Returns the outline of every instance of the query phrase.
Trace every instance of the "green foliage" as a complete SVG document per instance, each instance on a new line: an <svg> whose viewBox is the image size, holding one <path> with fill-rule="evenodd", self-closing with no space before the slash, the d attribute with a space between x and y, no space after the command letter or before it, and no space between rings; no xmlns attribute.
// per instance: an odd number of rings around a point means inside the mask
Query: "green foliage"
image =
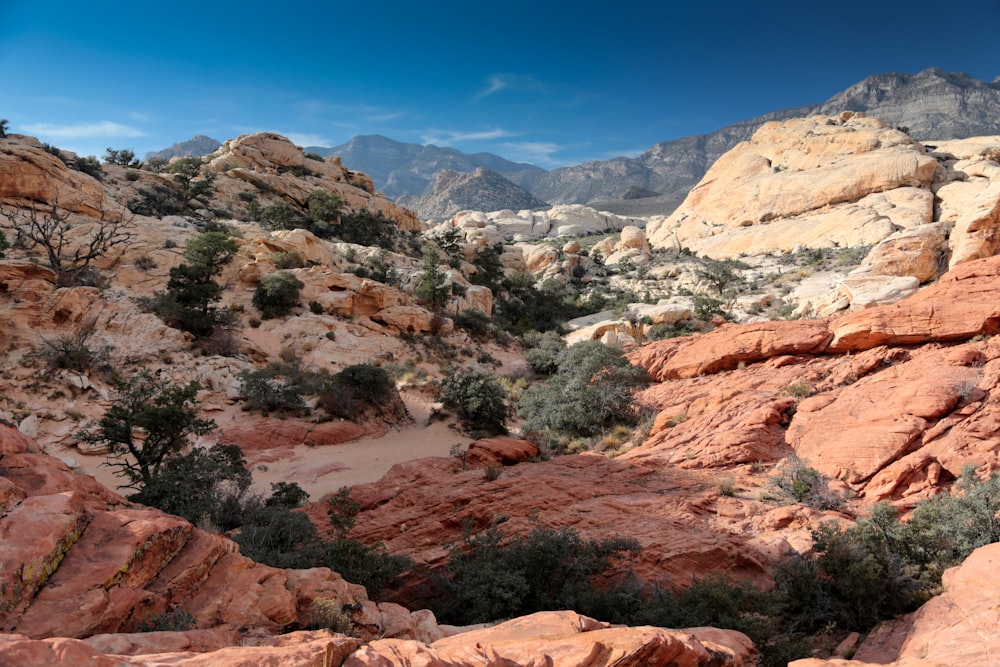
<svg viewBox="0 0 1000 667"><path fill-rule="evenodd" d="M340 634L351 636L355 628L352 619L344 609L342 602L334 598L316 598L309 608L307 628L317 630L323 629Z"/></svg>
<svg viewBox="0 0 1000 667"><path fill-rule="evenodd" d="M242 451L237 445L217 444L208 449L196 448L167 460L160 472L137 493L129 496L130 500L147 505L184 518L195 525L209 521L217 529L225 531L241 525L247 493L252 480Z"/></svg>
<svg viewBox="0 0 1000 667"><path fill-rule="evenodd" d="M469 333L473 338L482 339L489 335L491 328L491 322L489 317L481 311L476 309L464 309L452 318L455 325Z"/></svg>
<svg viewBox="0 0 1000 667"><path fill-rule="evenodd" d="M134 150L126 149L117 150L110 147L106 149L104 160L105 164L117 165L136 168L140 166L141 162L135 156Z"/></svg>
<svg viewBox="0 0 1000 667"><path fill-rule="evenodd" d="M560 355L564 353L567 346L564 338L552 330L544 333L528 332L522 336L522 342L527 348L524 353L526 359L532 370L538 375L549 376L555 373L558 369Z"/></svg>
<svg viewBox="0 0 1000 667"><path fill-rule="evenodd" d="M310 495L295 482L278 482L271 484L271 495L265 502L265 506L279 506L291 509L297 508L305 505Z"/></svg>
<svg viewBox="0 0 1000 667"><path fill-rule="evenodd" d="M732 259L723 260L705 259L701 268L696 270L696 275L698 279L709 284L719 297L723 296L726 292L744 283L745 279L738 271L749 268L746 264Z"/></svg>
<svg viewBox="0 0 1000 667"><path fill-rule="evenodd" d="M472 284L488 287L496 294L503 288L504 274L501 259L503 244L499 243L479 249L473 262L476 272L469 278Z"/></svg>
<svg viewBox="0 0 1000 667"><path fill-rule="evenodd" d="M296 251L291 250L289 251L282 251L274 254L272 258L276 268L280 270L285 270L299 268L303 268L306 263Z"/></svg>
<svg viewBox="0 0 1000 667"><path fill-rule="evenodd" d="M92 156L78 157L70 164L71 168L91 176L99 181L102 181L104 174L100 163L96 157Z"/></svg>
<svg viewBox="0 0 1000 667"><path fill-rule="evenodd" d="M300 290L305 286L294 274L288 271L278 271L263 278L254 293L251 301L260 311L263 318L268 319L285 316L294 308L299 305Z"/></svg>
<svg viewBox="0 0 1000 667"><path fill-rule="evenodd" d="M815 509L822 510L839 509L843 504L843 498L829 490L829 478L814 468L807 466L803 461L793 456L786 461L776 476L772 478L773 485L792 501L805 504Z"/></svg>
<svg viewBox="0 0 1000 667"><path fill-rule="evenodd" d="M715 317L725 317L726 313L722 308L723 304L721 300L701 295L695 295L692 300L694 308L694 314L697 319L704 321L708 321Z"/></svg>
<svg viewBox="0 0 1000 667"><path fill-rule="evenodd" d="M385 249L381 249L371 257L368 262L371 272L371 278L386 285L395 286L399 285L399 278L394 267L389 261L388 254Z"/></svg>
<svg viewBox="0 0 1000 667"><path fill-rule="evenodd" d="M608 569L614 560L641 549L633 539L584 540L571 528L556 530L546 527L537 527L529 535L506 538L498 528L492 528L476 536L467 535L462 544L452 549L445 574L437 581L444 595L429 602L438 617L450 623L463 624L495 621L544 610L575 609L586 613L594 578Z"/></svg>
<svg viewBox="0 0 1000 667"><path fill-rule="evenodd" d="M136 626L135 632L159 632L163 631L172 632L182 632L194 629L197 625L194 617L189 611L181 609L175 609L161 614L154 614Z"/></svg>
<svg viewBox="0 0 1000 667"><path fill-rule="evenodd" d="M280 505L266 506L248 516L236 538L242 554L262 563L283 568L329 567L349 581L365 586L370 596L377 597L386 587L398 585L401 575L412 566L412 561L404 556L388 554L381 544L367 545L359 541L344 537L359 507L349 499L349 489L342 489L333 497L340 505L331 505L331 520L337 512L347 512L337 537L331 540L324 540L319 537L314 526L306 515ZM351 502L345 510L343 503Z"/></svg>
<svg viewBox="0 0 1000 667"><path fill-rule="evenodd" d="M9 126L9 119L0 119L0 139L7 137Z"/></svg>
<svg viewBox="0 0 1000 667"><path fill-rule="evenodd" d="M288 373L288 367L279 363L273 363L261 369L241 371L239 375L239 395L246 403L245 409L259 411L266 415L272 412L300 414L307 410L303 396L305 389L297 375Z"/></svg>
<svg viewBox="0 0 1000 667"><path fill-rule="evenodd" d="M0 232L0 258L5 258L6 252L10 247L9 241L7 240L6 235L1 229Z"/></svg>
<svg viewBox="0 0 1000 667"><path fill-rule="evenodd" d="M422 302L435 311L439 311L447 304L450 297L450 288L445 285L446 276L439 268L440 254L434 246L430 245L424 251L422 272L415 289L415 294Z"/></svg>
<svg viewBox="0 0 1000 667"><path fill-rule="evenodd" d="M567 434L579 437L589 437L599 434L602 429L618 424L634 425L638 419L632 395L636 388L649 382L649 377L645 370L629 363L620 349L605 345L597 340L575 344L559 354L557 370L545 384L531 386L524 392L518 405L518 412L525 420L524 431L537 431L547 435Z"/></svg>
<svg viewBox="0 0 1000 667"><path fill-rule="evenodd" d="M697 323L691 320L682 320L672 324L657 324L652 326L647 330L646 335L647 339L651 341L660 340L689 335L698 331L698 327Z"/></svg>
<svg viewBox="0 0 1000 667"><path fill-rule="evenodd" d="M300 211L290 204L282 200L280 200L260 210L260 215L274 229L282 229L287 230L309 228L308 218Z"/></svg>
<svg viewBox="0 0 1000 667"><path fill-rule="evenodd" d="M116 396L112 405L99 422L97 431L81 431L77 436L85 442L104 445L108 450L108 465L117 469L130 481L125 487L140 490L155 481L165 462L177 456L190 446L190 438L206 434L215 428L215 421L197 418L196 397L200 385L195 381L183 386L178 386L145 370L140 373L118 383Z"/></svg>
<svg viewBox="0 0 1000 667"><path fill-rule="evenodd" d="M455 411L464 428L475 434L493 435L507 433L505 424L509 411L506 391L498 379L492 374L475 370L466 370L450 374L442 380L438 390L439 398L447 408Z"/></svg>
<svg viewBox="0 0 1000 667"><path fill-rule="evenodd" d="M158 294L146 304L169 325L189 332L198 337L208 337L217 326L226 320L226 316L213 305L221 299L223 288L214 279L233 258L238 248L236 242L224 232L208 232L191 239L183 255L187 261L170 270L166 293Z"/></svg>

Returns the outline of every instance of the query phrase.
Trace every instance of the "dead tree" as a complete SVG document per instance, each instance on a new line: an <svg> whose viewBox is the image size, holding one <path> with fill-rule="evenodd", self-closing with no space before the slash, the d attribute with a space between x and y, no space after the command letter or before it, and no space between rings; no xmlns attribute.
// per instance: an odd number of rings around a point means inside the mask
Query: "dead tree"
<svg viewBox="0 0 1000 667"><path fill-rule="evenodd" d="M9 208L2 211L8 221L0 223L4 230L12 232L14 236L13 246L30 252L39 247L46 253L48 266L56 273L58 286L70 286L94 283L95 275L91 265L94 261L105 256L114 248L124 249L131 243L134 227L134 215L124 209L119 212L109 211L102 202L98 218L89 224L89 231L81 231L86 224L76 225L70 223L71 211L60 209L57 196L51 203L23 208Z"/></svg>

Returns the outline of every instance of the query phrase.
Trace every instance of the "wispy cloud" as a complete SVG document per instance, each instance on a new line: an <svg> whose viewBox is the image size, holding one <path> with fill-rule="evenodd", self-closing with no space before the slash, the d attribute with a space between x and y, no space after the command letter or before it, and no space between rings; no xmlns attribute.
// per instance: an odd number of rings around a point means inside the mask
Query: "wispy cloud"
<svg viewBox="0 0 1000 667"><path fill-rule="evenodd" d="M481 99L505 90L518 91L541 91L546 88L545 84L539 81L530 75L524 75L508 73L497 73L488 76L486 87L480 91L475 95L475 99Z"/></svg>
<svg viewBox="0 0 1000 667"><path fill-rule="evenodd" d="M145 132L134 127L110 121L103 121L95 123L85 123L70 125L63 125L51 123L37 123L25 125L23 129L33 134L66 139L101 138L105 137L109 138L126 137L132 138L147 136Z"/></svg>
<svg viewBox="0 0 1000 667"><path fill-rule="evenodd" d="M544 166L555 166L561 163L551 156L563 149L558 144L547 142L505 142L499 145L507 158L511 160L527 162Z"/></svg>
<svg viewBox="0 0 1000 667"><path fill-rule="evenodd" d="M366 122L385 122L410 116L408 112L375 105L371 105L363 103L351 104L330 103L324 100L302 100L294 106L299 113L312 116L334 115L341 116L350 116Z"/></svg>
<svg viewBox="0 0 1000 667"><path fill-rule="evenodd" d="M317 134L290 132L284 132L278 131L278 133L284 136L298 146L306 147L309 146L323 146L325 147L333 145L330 139Z"/></svg>
<svg viewBox="0 0 1000 667"><path fill-rule="evenodd" d="M422 137L424 144L447 145L471 141L486 141L516 136L518 134L499 128L493 128L488 130L474 131L440 130L433 129L426 132Z"/></svg>

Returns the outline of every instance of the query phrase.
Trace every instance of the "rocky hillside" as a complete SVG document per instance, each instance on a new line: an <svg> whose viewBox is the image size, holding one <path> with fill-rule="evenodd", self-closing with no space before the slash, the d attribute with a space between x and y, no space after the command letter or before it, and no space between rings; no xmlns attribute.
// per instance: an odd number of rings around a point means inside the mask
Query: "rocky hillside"
<svg viewBox="0 0 1000 667"><path fill-rule="evenodd" d="M415 211L424 220L433 221L449 217L463 210L496 211L506 209L518 210L544 208L548 205L494 171L480 167L469 173L461 173L449 170L438 171L434 184L430 192L420 196L399 198L399 202Z"/></svg>

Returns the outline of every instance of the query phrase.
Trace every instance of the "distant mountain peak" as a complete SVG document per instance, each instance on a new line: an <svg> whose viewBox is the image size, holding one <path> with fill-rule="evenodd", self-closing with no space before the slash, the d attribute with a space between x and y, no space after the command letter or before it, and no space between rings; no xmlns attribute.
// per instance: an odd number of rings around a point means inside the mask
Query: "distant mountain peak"
<svg viewBox="0 0 1000 667"><path fill-rule="evenodd" d="M197 135L189 140L175 144L168 148L154 153L147 154L146 158L156 158L168 160L174 157L198 157L209 154L213 152L223 144L216 139L203 135Z"/></svg>
<svg viewBox="0 0 1000 667"><path fill-rule="evenodd" d="M495 171L483 167L479 167L470 172L459 172L452 170L442 170L437 173L434 184L430 192L421 196L400 198L400 202L413 210L424 220L438 220L447 218L463 210L495 211L505 209L519 210L548 207L547 203L541 200Z"/></svg>

